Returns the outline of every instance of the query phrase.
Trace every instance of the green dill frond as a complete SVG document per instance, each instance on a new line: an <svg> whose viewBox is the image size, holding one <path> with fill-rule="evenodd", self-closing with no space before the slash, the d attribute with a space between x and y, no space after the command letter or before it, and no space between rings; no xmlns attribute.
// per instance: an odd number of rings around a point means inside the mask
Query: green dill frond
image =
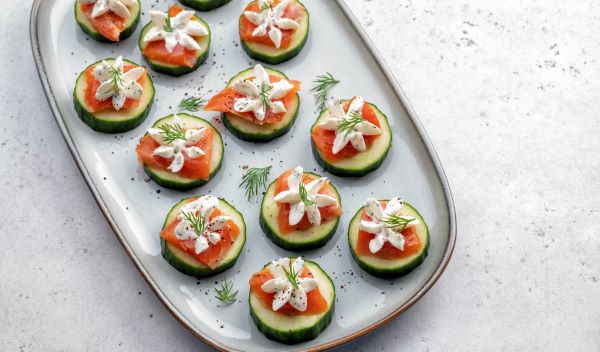
<svg viewBox="0 0 600 352"><path fill-rule="evenodd" d="M109 73L110 73L113 84L113 92L118 92L120 87L122 87L124 83L123 80L121 72L118 69L111 65L109 65Z"/></svg>
<svg viewBox="0 0 600 352"><path fill-rule="evenodd" d="M414 218L410 218L402 216L394 215L386 215L382 220L382 221L386 226L388 228L396 228L400 227L399 231L403 231L411 222L415 220Z"/></svg>
<svg viewBox="0 0 600 352"><path fill-rule="evenodd" d="M184 130L182 126L177 124L164 124L158 127L161 131L162 136L166 143L170 143L174 141L179 139L184 140L186 139Z"/></svg>
<svg viewBox="0 0 600 352"><path fill-rule="evenodd" d="M270 106L271 104L269 97L270 86L266 82L262 82L260 89L259 96L265 111L265 113Z"/></svg>
<svg viewBox="0 0 600 352"><path fill-rule="evenodd" d="M329 90L341 81L335 79L330 73L326 72L326 74L317 76L315 80L313 81L314 85L310 90L313 94L315 98L316 103L320 111L322 111L326 109L327 100L329 95Z"/></svg>
<svg viewBox="0 0 600 352"><path fill-rule="evenodd" d="M245 188L245 194L248 200L255 196L260 194L265 188L271 168L271 166L260 168L250 168L244 176L243 174L242 181L239 186Z"/></svg>
<svg viewBox="0 0 600 352"><path fill-rule="evenodd" d="M306 205L314 205L315 203L308 198L308 194L304 184L301 180L299 187L299 195L301 199L302 202Z"/></svg>
<svg viewBox="0 0 600 352"><path fill-rule="evenodd" d="M222 302L227 304L231 304L235 302L238 291L233 291L233 282L225 278L224 282L222 282L220 288L215 287L216 295L214 296Z"/></svg>
<svg viewBox="0 0 600 352"><path fill-rule="evenodd" d="M290 259L289 263L288 268L283 268L284 273L289 282L291 283L293 287L297 289L299 285L297 281L298 272L295 271L292 265L292 260Z"/></svg>
<svg viewBox="0 0 600 352"><path fill-rule="evenodd" d="M204 218L200 216L195 215L193 212L182 212L184 219L185 220L192 224L194 230L197 234L199 236L205 231L207 224Z"/></svg>
<svg viewBox="0 0 600 352"><path fill-rule="evenodd" d="M167 10L167 15L164 27L164 30L167 32L173 32L171 21L171 19L170 10Z"/></svg>
<svg viewBox="0 0 600 352"><path fill-rule="evenodd" d="M262 12L271 8L270 2L269 0L265 0L262 4L260 8L260 12Z"/></svg>
<svg viewBox="0 0 600 352"><path fill-rule="evenodd" d="M361 113L352 111L349 116L341 120L336 129L338 133L343 133L347 134L351 132L358 124L363 122L363 118L361 114Z"/></svg>
<svg viewBox="0 0 600 352"><path fill-rule="evenodd" d="M207 101L203 96L198 96L200 97L191 97L183 98L180 102L178 106L181 110L195 112L203 108Z"/></svg>

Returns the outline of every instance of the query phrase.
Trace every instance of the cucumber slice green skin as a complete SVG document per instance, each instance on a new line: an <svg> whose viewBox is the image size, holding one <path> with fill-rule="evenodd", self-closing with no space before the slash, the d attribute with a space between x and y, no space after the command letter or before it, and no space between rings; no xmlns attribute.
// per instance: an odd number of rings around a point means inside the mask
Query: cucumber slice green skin
<svg viewBox="0 0 600 352"><path fill-rule="evenodd" d="M352 244L351 233L354 230L358 231L358 221L360 220L361 214L363 208L361 207L350 221L348 228L348 241L351 254L358 265L365 271L374 276L382 278L396 278L408 274L422 263L423 263L427 256L430 244L429 230L428 227L421 216L416 209L404 201L404 207L410 208L410 214L414 216L423 224L424 234L422 234L425 244L423 249L419 255L407 261L405 260L400 261L397 266L384 268L368 262L356 254Z"/></svg>
<svg viewBox="0 0 600 352"><path fill-rule="evenodd" d="M299 330L285 331L279 330L262 322L255 312L253 307L250 305L250 314L258 329L262 333L269 339L282 343L291 345L311 340L317 337L331 322L335 308L333 304L330 309L316 324L311 327Z"/></svg>
<svg viewBox="0 0 600 352"><path fill-rule="evenodd" d="M73 98L75 111L81 120L93 130L104 133L119 133L129 131L140 125L147 117L150 111L151 104L140 114L128 120L115 122L104 121L96 118L93 113L86 110L74 93Z"/></svg>
<svg viewBox="0 0 600 352"><path fill-rule="evenodd" d="M235 265L240 255L246 240L246 226L242 214L224 199L219 198L221 204L230 211L235 213L242 223L238 225L241 231L236 241L242 240L241 244L237 244L237 251L234 253L227 253L226 259L214 269L211 269L200 262L191 258L185 258L182 256L188 253L181 254L181 250L170 244L161 238L161 253L163 257L169 264L182 273L199 278L203 278L213 276L225 271ZM172 207L163 224L163 229L167 226L170 221L177 214L174 214L188 199L197 197L189 197L182 200Z"/></svg>
<svg viewBox="0 0 600 352"><path fill-rule="evenodd" d="M294 109L293 115L291 119L287 124L282 127L275 130L269 134L254 133L250 133L239 128L232 123L236 118L236 117L226 113L222 113L222 119L224 124L229 131L234 135L240 139L245 141L265 143L271 141L284 135L290 131L296 120L298 115L299 107L299 99L296 99L298 103Z"/></svg>
<svg viewBox="0 0 600 352"><path fill-rule="evenodd" d="M254 299L250 290L249 297L250 314L258 329L262 333L269 339L282 343L290 345L311 340L317 337L321 332L325 330L332 320L335 309L335 300L336 298L335 287L331 279L319 265L314 262L305 259L305 263L313 268L320 270L322 272L329 282L333 291L333 297L329 310L313 325L305 328L294 330L281 330L262 320L258 315L255 308L252 303L256 298ZM258 304L263 304L260 302L255 302Z"/></svg>
<svg viewBox="0 0 600 352"><path fill-rule="evenodd" d="M151 178L155 183L163 187L175 190L181 191L185 191L204 185L209 182L220 169L223 162L220 162L217 168L212 171L209 176L209 180L196 180L188 182L182 182L163 177L162 177L151 168L145 165L144 166L145 171Z"/></svg>
<svg viewBox="0 0 600 352"><path fill-rule="evenodd" d="M107 38L97 31L87 23L79 17L81 16L86 16L80 12L79 7L80 3L76 0L74 9L76 21L82 30L89 36L95 40L100 42L109 43L114 43L113 41ZM119 42L131 36L135 31L140 21L141 6L140 0L138 0L139 9L135 15L133 22L122 31L119 36Z"/></svg>
<svg viewBox="0 0 600 352"><path fill-rule="evenodd" d="M210 51L211 37L211 31L209 25L197 16L192 17L201 23L203 27L208 30L208 35L200 38L198 42L200 44L201 50L196 53L196 62L193 67L172 65L147 58L143 53L144 49L147 45L143 40L147 32L153 27L151 22L145 25L142 30L139 37L138 42L139 47L145 62L151 67L153 71L166 74L177 77L194 71L207 60Z"/></svg>
<svg viewBox="0 0 600 352"><path fill-rule="evenodd" d="M198 20L209 32L207 36L202 37L199 43L202 49L203 50L198 51L196 58L196 62L193 67L179 66L169 64L150 59L143 55L143 51L147 44L143 40L145 34L149 31L152 26L152 23L148 23L142 30L138 42L143 57L150 67L156 72L164 73L173 76L177 77L194 71L207 60L210 51L211 35L211 30L207 23L195 15L194 19Z"/></svg>
<svg viewBox="0 0 600 352"><path fill-rule="evenodd" d="M187 275L193 276L197 278L204 278L214 276L227 270L234 266L237 261L238 257L235 257L234 259L220 265L214 269L210 269L209 267L198 267L189 264L184 260L177 256L174 250L174 247L161 238L161 254L166 261L177 270Z"/></svg>
<svg viewBox="0 0 600 352"><path fill-rule="evenodd" d="M308 36L305 36L303 40L296 46L292 49L284 52L278 55L271 55L263 53L256 49L249 47L253 45L248 42L241 40L241 46L247 54L249 56L254 59L271 65L275 65L280 64L289 60L293 58L299 54L303 48L307 40Z"/></svg>
<svg viewBox="0 0 600 352"><path fill-rule="evenodd" d="M380 154L373 158L372 162L367 165L359 167L345 166L336 165L336 163L327 161L320 153L311 137L311 148L314 158L321 167L332 174L342 177L361 177L375 170L381 166L388 154L392 141L392 136L390 127L386 115L379 110L376 105L369 103L370 107L374 110L380 121L382 129L385 135L380 136L379 138L384 138L389 134L389 140L386 145L384 151ZM323 115L327 113L325 109L319 116L311 128L311 132L316 127ZM344 100L343 103L347 102L349 100Z"/></svg>
<svg viewBox="0 0 600 352"><path fill-rule="evenodd" d="M301 242L290 241L285 234L280 234L278 230L277 224L271 224L265 213L267 199L271 189L275 187L277 180L273 181L265 191L265 195L261 203L261 210L259 218L259 225L267 237L276 245L284 249L292 251L300 251L314 249L322 247L333 237L337 230L339 223L339 217L334 220L327 220L335 222L330 230L319 235L307 241ZM335 186L331 182L329 187L334 191L340 207L342 206L340 196ZM317 177L321 176L311 173L305 172L305 174L310 174Z"/></svg>
<svg viewBox="0 0 600 352"><path fill-rule="evenodd" d="M291 59L298 55L302 50L306 43L308 37L310 22L309 17L309 13L303 4L296 0L296 3L300 4L304 9L304 14L306 23L304 35L296 42L291 44L290 47L278 49L262 44L244 41L245 40L240 40L242 48L251 58L269 64L274 65L282 63ZM243 14L240 17L240 28L241 26L241 21Z"/></svg>
<svg viewBox="0 0 600 352"><path fill-rule="evenodd" d="M262 126L257 124L251 123L253 131L246 129L242 126L238 127L237 124L246 124L250 123L243 119L228 113L221 113L223 122L226 127L232 134L241 139L246 141L263 143L268 142L284 135L292 128L297 118L299 109L300 101L299 95L296 93L296 105L289 108L281 121L273 124L266 124ZM228 82L227 87L231 86L236 82L245 78L253 75L253 68L249 68L240 72L231 78ZM285 74L280 71L270 68L264 68L269 74L281 77L287 80L288 78ZM277 124L277 127L272 127Z"/></svg>
<svg viewBox="0 0 600 352"><path fill-rule="evenodd" d="M199 179L183 179L182 177L167 175L160 175L160 173L166 173L160 170L156 170L148 166L144 165L144 169L154 182L163 187L175 190L184 191L201 186L209 182L217 174L221 167L224 153L224 148L221 135L217 129L208 121L192 115L184 113L179 113L178 116L185 119L187 118L199 120L208 125L213 129L214 137L218 142L219 150L214 149L215 143L213 140L213 156L216 152L220 157L217 164L212 169L207 180ZM165 120L173 117L173 115L169 115L156 121L152 127L155 127Z"/></svg>
<svg viewBox="0 0 600 352"><path fill-rule="evenodd" d="M385 159L388 153L388 150L380 158L376 160L367 167L359 170L350 170L336 167L335 165L331 164L322 158L317 148L314 143L311 143L311 147L312 153L318 165L322 167L325 170L334 175L342 177L361 177L377 169L381 166Z"/></svg>
<svg viewBox="0 0 600 352"><path fill-rule="evenodd" d="M281 248L292 251L300 251L314 249L322 247L332 238L336 231L339 223L339 218L335 220L335 227L324 236L314 240L310 242L300 244L293 242L285 240L285 235L280 235L276 230L270 226L261 211L261 215L259 219L259 223L261 228L267 237L275 244Z"/></svg>
<svg viewBox="0 0 600 352"><path fill-rule="evenodd" d="M116 121L98 118L98 112L95 113L87 110L83 102L77 97L78 86L85 81L85 74L86 68L77 78L73 93L73 98L74 108L77 114L82 121L91 128L96 131L106 133L119 133L129 131L140 125L147 117L151 109L154 99L155 92L153 82L149 74L146 74L146 82L144 85L144 89L151 89L151 94L147 106L140 112L138 114L124 120L114 120ZM129 64L139 66L134 62L124 59L123 62ZM89 66L97 65L102 62L102 60L98 61ZM104 59L108 61L113 59Z"/></svg>
<svg viewBox="0 0 600 352"><path fill-rule="evenodd" d="M195 9L199 11L209 11L222 6L230 2L232 0L179 0L180 3L184 5Z"/></svg>
<svg viewBox="0 0 600 352"><path fill-rule="evenodd" d="M154 72L162 73L176 77L195 71L199 67L206 61L209 55L209 50L205 50L200 57L198 57L196 62L193 67L183 66L167 66L161 63L152 60L144 56L144 60Z"/></svg>

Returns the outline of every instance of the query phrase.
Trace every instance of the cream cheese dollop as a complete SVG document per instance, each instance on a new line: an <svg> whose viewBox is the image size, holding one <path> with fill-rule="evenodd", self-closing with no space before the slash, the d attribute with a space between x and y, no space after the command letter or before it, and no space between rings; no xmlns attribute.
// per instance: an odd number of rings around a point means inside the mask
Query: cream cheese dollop
<svg viewBox="0 0 600 352"><path fill-rule="evenodd" d="M373 198L368 198L364 204L366 214L372 219L370 220L361 220L359 226L361 230L376 235L369 243L369 250L373 253L377 253L383 246L387 242L399 250L404 250L405 240L401 232L403 229L419 224L419 221L413 217L399 215L403 206L403 200L398 197L394 197L388 202L384 209L379 201ZM392 226L393 222L389 220L393 217L398 218L405 222L403 226Z"/></svg>
<svg viewBox="0 0 600 352"><path fill-rule="evenodd" d="M290 258L282 258L277 260L273 260L269 265L269 270L273 278L263 284L260 288L267 293L275 293L272 303L272 310L277 311L287 303L299 311L305 311L307 308L307 297L306 293L318 288L318 282L313 278L299 277L304 267L304 261L300 256L292 261Z"/></svg>
<svg viewBox="0 0 600 352"><path fill-rule="evenodd" d="M234 104L234 110L238 112L247 112L252 111L257 120L263 121L268 110L277 113L287 112L283 102L276 100L284 98L287 94L294 86L288 81L284 79L271 83L268 72L264 69L262 65L258 64L254 68L254 78L241 80L234 83L232 87L235 92L245 95L243 98L236 98Z"/></svg>
<svg viewBox="0 0 600 352"><path fill-rule="evenodd" d="M333 154L337 154L340 151L350 142L355 149L361 152L366 150L366 146L364 136L369 135L381 135L382 131L379 127L366 120L362 120L362 112L364 101L363 97L357 96L351 103L347 112L344 112L340 97L330 104L328 108L329 114L325 120L320 122L318 126L326 130L335 130L335 138L332 147ZM347 128L343 128L344 124Z"/></svg>
<svg viewBox="0 0 600 352"><path fill-rule="evenodd" d="M135 67L124 73L122 56L118 56L112 64L105 61L94 67L93 72L94 78L102 84L96 89L95 98L99 101L104 101L112 97L112 105L117 112L122 108L127 98L139 100L143 93L143 87L137 81L145 72L144 67Z"/></svg>
<svg viewBox="0 0 600 352"><path fill-rule="evenodd" d="M185 160L183 152L190 158L194 159L206 154L203 150L195 145L202 139L206 130L204 127L197 129L188 129L184 131L184 125L182 120L175 114L169 123L162 125L157 128L152 128L148 129L148 133L160 146L153 151L153 154L167 159L174 158L168 169L172 172L177 173L183 168ZM175 131L176 133L167 134L166 130Z"/></svg>
<svg viewBox="0 0 600 352"><path fill-rule="evenodd" d="M139 3L135 0L77 0L83 4L94 4L94 6L91 14L92 18L96 18L108 12L112 12L118 16L126 20L131 16L131 14L128 7L135 6Z"/></svg>
<svg viewBox="0 0 600 352"><path fill-rule="evenodd" d="M282 35L281 29L296 29L300 28L299 23L289 18L282 17L290 1L286 0L282 1L273 8L272 5L272 1L266 0L259 0L260 12L244 11L244 17L257 26L251 36L258 37L263 36L267 34L277 49L281 47Z"/></svg>
<svg viewBox="0 0 600 352"><path fill-rule="evenodd" d="M197 51L202 49L198 43L193 37L207 36L210 32L197 21L191 20L195 13L192 11L182 11L172 18L166 13L158 11L148 11L153 26L143 38L143 42L164 41L167 52L172 53L178 44L190 50Z"/></svg>
<svg viewBox="0 0 600 352"><path fill-rule="evenodd" d="M194 250L196 254L200 254L209 248L210 244L217 244L221 239L219 232L231 218L225 215L218 215L211 219L210 217L218 205L220 200L216 197L211 195L205 195L197 198L197 199L186 204L181 207L177 219L179 222L174 231L177 239L184 241L187 240L194 240Z"/></svg>
<svg viewBox="0 0 600 352"><path fill-rule="evenodd" d="M337 199L328 195L318 193L323 184L329 180L325 177L321 177L312 181L305 185L303 182L303 169L300 165L292 170L288 177L287 182L289 189L278 193L274 198L275 202L286 203L290 203L290 211L288 220L290 226L298 225L306 212L309 222L313 225L318 227L321 223L321 215L318 208L337 204ZM301 190L301 184L302 184L304 191Z"/></svg>

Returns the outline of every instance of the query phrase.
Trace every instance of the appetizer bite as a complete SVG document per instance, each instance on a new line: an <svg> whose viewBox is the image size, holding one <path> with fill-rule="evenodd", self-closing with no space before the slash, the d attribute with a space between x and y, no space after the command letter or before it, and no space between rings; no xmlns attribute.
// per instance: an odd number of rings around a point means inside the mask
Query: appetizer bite
<svg viewBox="0 0 600 352"><path fill-rule="evenodd" d="M196 70L208 57L211 38L209 25L191 11L186 11L175 5L171 5L168 12L148 11L151 21L142 30L139 40L139 46L143 56L153 70L175 76L179 76Z"/></svg>
<svg viewBox="0 0 600 352"><path fill-rule="evenodd" d="M338 99L332 102L327 109L322 112L311 128L311 137L313 153L318 164L331 173L340 176L362 176L378 168L383 162L391 146L392 134L386 116L374 105L364 101L362 97L358 96L348 100Z"/></svg>
<svg viewBox="0 0 600 352"><path fill-rule="evenodd" d="M130 36L135 30L140 20L141 4L138 0L75 0L75 18L82 30L95 40L103 42L118 42Z"/></svg>
<svg viewBox="0 0 600 352"><path fill-rule="evenodd" d="M202 196L183 199L172 208L167 216L160 234L161 239L162 255L173 267L183 273L200 278L214 275L224 271L233 266L240 255L246 239L246 226L242 214L226 201L211 195L202 195Z"/></svg>
<svg viewBox="0 0 600 352"><path fill-rule="evenodd" d="M259 0L250 2L239 19L239 30L242 46L249 56L257 60L270 64L278 64L288 60L298 55L304 46L308 37L309 27L309 13L301 2L296 0Z"/></svg>
<svg viewBox="0 0 600 352"><path fill-rule="evenodd" d="M232 0L179 0L179 2L186 6L193 8L199 11L209 11L222 6L230 2Z"/></svg>
<svg viewBox="0 0 600 352"><path fill-rule="evenodd" d="M207 111L221 112L225 126L236 136L244 140L258 142L268 142L284 134L290 130L296 119L299 109L300 99L297 93L300 88L300 82L288 79L282 72L257 65L239 73L230 80L224 90L211 98L203 109Z"/></svg>
<svg viewBox="0 0 600 352"><path fill-rule="evenodd" d="M390 200L378 200L371 198L367 199L363 206L351 220L348 230L348 239L351 252L358 265L366 271L375 276L382 277L398 277L406 274L422 263L428 254L429 242L429 231L426 223L416 209L396 196Z"/></svg>
<svg viewBox="0 0 600 352"><path fill-rule="evenodd" d="M76 82L73 95L74 105L76 111L81 120L94 130L107 133L114 133L127 131L136 127L144 121L148 114L153 101L155 92L153 83L145 68L119 56L115 59L106 59L95 63L87 67L79 76Z"/></svg>
<svg viewBox="0 0 600 352"><path fill-rule="evenodd" d="M224 150L221 135L208 121L188 114L181 113L177 115L173 114L156 121L153 125L141 139L136 151L139 160L143 165L146 172L157 184L172 189L185 190L205 184L217 173L221 166Z"/></svg>
<svg viewBox="0 0 600 352"><path fill-rule="evenodd" d="M277 180L270 184L265 193L261 204L260 225L265 234L273 242L282 248L290 250L302 250L321 247L331 239L337 228L340 217L342 213L340 196L336 189L326 177L321 177L315 173L304 172L300 165L283 173Z"/></svg>
<svg viewBox="0 0 600 352"><path fill-rule="evenodd" d="M250 286L249 303L251 315L258 329L268 338L286 344L293 344L314 339L330 324L333 315L335 299L335 288L331 279L317 263L299 258L284 258L270 262L263 269L252 276L249 282Z"/></svg>

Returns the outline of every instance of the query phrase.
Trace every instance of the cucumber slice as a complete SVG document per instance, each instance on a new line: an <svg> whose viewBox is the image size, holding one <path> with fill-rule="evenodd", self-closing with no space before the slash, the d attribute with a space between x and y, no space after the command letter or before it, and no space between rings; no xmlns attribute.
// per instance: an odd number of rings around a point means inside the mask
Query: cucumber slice
<svg viewBox="0 0 600 352"><path fill-rule="evenodd" d="M348 229L348 239L351 252L353 257L359 266L369 273L375 276L387 278L399 277L407 274L422 263L427 256L430 243L428 227L424 220L417 210L405 201L400 215L408 215L418 219L419 223L416 227L417 233L423 245L422 250L408 257L399 259L392 260L384 259L372 256L359 256L356 252L356 248L358 240L360 217L361 219L362 206L351 220Z"/></svg>
<svg viewBox="0 0 600 352"><path fill-rule="evenodd" d="M241 40L242 47L251 58L270 64L275 65L290 60L301 52L307 40L309 31L309 13L304 5L300 1L292 0L290 3L294 2L300 5L304 8L304 14L300 22L300 28L296 30L292 36L292 40L290 44L287 48L276 48L272 46L264 44ZM243 17L243 13L240 17L240 32L241 30L241 20Z"/></svg>
<svg viewBox="0 0 600 352"><path fill-rule="evenodd" d="M326 312L314 315L304 315L290 316L275 312L269 307L265 306L263 302L250 291L249 298L250 313L258 329L268 338L286 344L293 344L310 340L315 338L328 326L332 319L335 305L335 287L331 279L319 265L311 261L305 260L305 264L310 270L317 282L322 295L327 301L329 308Z"/></svg>
<svg viewBox="0 0 600 352"><path fill-rule="evenodd" d="M339 218L331 219L322 222L319 226L310 228L310 229L283 234L279 233L278 221L279 205L274 201L275 193L275 187L277 180L270 184L265 193L261 205L261 211L259 221L261 228L267 237L275 244L284 249L296 251L318 248L324 246L333 236L338 226ZM339 194L334 185L330 182L330 186L341 208L341 199ZM322 177L314 173L304 172L304 174L308 174L317 177Z"/></svg>
<svg viewBox="0 0 600 352"><path fill-rule="evenodd" d="M240 233L233 243L229 250L216 268L212 269L196 259L191 255L161 238L161 253L165 260L176 269L185 274L200 278L216 275L232 267L236 262L241 253L246 240L246 227L243 216L236 208L223 199L219 199L219 204L217 208L224 214L229 215L240 229ZM180 209L189 199L198 197L191 197L182 200L173 207L168 214L163 225L163 229L178 215Z"/></svg>
<svg viewBox="0 0 600 352"><path fill-rule="evenodd" d="M102 42L114 42L104 36L95 29L81 8L81 4L76 0L74 8L75 17L76 21L83 31L95 40ZM132 35L139 23L141 10L141 4L139 0L137 6L127 7L130 11L131 15L125 23L125 26L119 37L119 41L123 40Z"/></svg>
<svg viewBox="0 0 600 352"><path fill-rule="evenodd" d="M209 11L222 6L230 2L232 0L179 0L180 3L184 5L195 9L199 11Z"/></svg>
<svg viewBox="0 0 600 352"><path fill-rule="evenodd" d="M153 82L149 74L146 74L146 78L143 87L143 93L137 106L130 108L117 111L111 109L107 109L95 112L91 112L87 107L85 96L85 92L87 87L85 72L88 68L100 64L102 60L89 66L78 76L75 86L73 95L74 107L76 112L81 120L94 130L106 133L116 133L128 131L133 129L142 123L148 115L154 99L155 92ZM123 59L124 64L140 66L133 62ZM103 60L109 62L114 62L115 59L111 58Z"/></svg>
<svg viewBox="0 0 600 352"><path fill-rule="evenodd" d="M185 128L209 128L213 130L214 134L212 145L212 150L209 180L188 178L160 169L154 168L144 165L144 169L149 176L158 184L164 187L177 190L186 190L203 185L210 181L219 170L221 166L223 157L224 149L221 135L210 122L195 116L183 113L176 114L183 121ZM156 121L152 127L157 127L170 121L175 115L169 115Z"/></svg>
<svg viewBox="0 0 600 352"><path fill-rule="evenodd" d="M138 42L143 58L154 71L164 73L173 76L180 76L184 74L189 73L197 69L201 64L205 62L209 55L211 39L211 33L209 25L197 16L192 17L197 21L208 31L208 35L197 38L197 42L202 49L196 52L196 62L193 67L175 65L148 58L144 54L144 49L147 47L148 43L144 42L143 39L147 33L152 28L152 24L151 22L145 25L141 32Z"/></svg>
<svg viewBox="0 0 600 352"><path fill-rule="evenodd" d="M239 117L233 114L227 113L222 114L224 124L232 134L243 140L255 142L268 142L283 135L289 131L295 122L298 114L300 101L299 95L296 94L283 117L279 122L260 125ZM254 75L252 67L236 74L228 83L227 88L236 82ZM287 80L289 78L280 71L269 68L264 69L271 75L281 77Z"/></svg>
<svg viewBox="0 0 600 352"><path fill-rule="evenodd" d="M369 147L365 152L358 153L355 156L337 161L328 161L317 148L311 136L311 142L313 154L318 164L326 170L331 173L338 176L349 176L360 177L380 167L387 155L392 143L392 133L386 115L381 112L374 104L368 103L375 113L380 123L382 133ZM317 126L317 125L330 115L326 108L319 116L311 128L311 133ZM349 102L344 100L343 103Z"/></svg>

